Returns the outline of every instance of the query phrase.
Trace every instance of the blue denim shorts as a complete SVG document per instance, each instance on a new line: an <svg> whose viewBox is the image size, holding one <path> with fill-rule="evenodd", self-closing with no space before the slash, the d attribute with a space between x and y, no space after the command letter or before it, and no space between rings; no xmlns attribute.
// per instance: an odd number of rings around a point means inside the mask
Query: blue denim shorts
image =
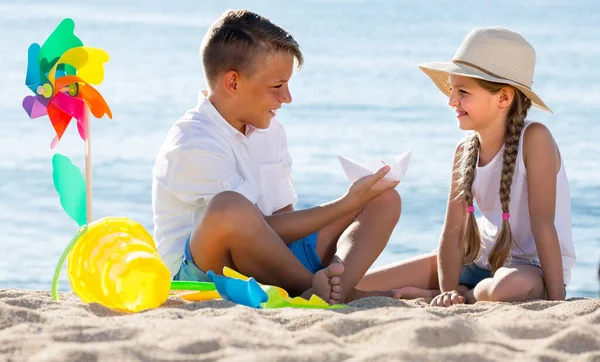
<svg viewBox="0 0 600 362"><path fill-rule="evenodd" d="M313 274L325 268L316 252L316 245L318 232L316 232L307 236L292 243L288 247L301 263ZM210 282L210 280L206 273L199 268L194 262L190 250L190 234L186 241L182 263L180 268L173 278L173 280Z"/></svg>
<svg viewBox="0 0 600 362"><path fill-rule="evenodd" d="M460 276L459 280L459 284L467 287L472 290L476 285L484 279L492 277L492 273L490 270L484 269L480 267L475 264L468 264L463 266ZM513 259L510 264L511 266L518 265L533 265L541 270L541 265L538 260L533 259L527 260L517 259Z"/></svg>
<svg viewBox="0 0 600 362"><path fill-rule="evenodd" d="M492 278L492 273L490 270L484 269L480 267L475 264L468 264L464 265L461 271L459 280L459 284L467 287L472 290L478 283L487 278Z"/></svg>
<svg viewBox="0 0 600 362"><path fill-rule="evenodd" d="M492 273L490 270L484 269L480 267L475 264L468 264L464 265L461 271L459 280L459 284L468 287L469 289L473 289L480 282L484 279L492 277ZM513 260L512 265L532 265L539 268L541 271L541 264L537 260L533 260L528 261L518 260ZM566 297L566 285L564 285L564 291Z"/></svg>

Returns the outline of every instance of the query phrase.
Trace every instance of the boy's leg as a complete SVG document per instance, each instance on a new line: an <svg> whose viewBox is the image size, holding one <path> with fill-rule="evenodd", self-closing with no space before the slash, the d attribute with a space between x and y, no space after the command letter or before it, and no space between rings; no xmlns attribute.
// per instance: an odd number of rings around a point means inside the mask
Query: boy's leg
<svg viewBox="0 0 600 362"><path fill-rule="evenodd" d="M399 194L394 190L388 190L368 203L358 215L350 215L340 219L319 231L317 242L317 252L325 266L330 262L340 262L344 264L345 270L342 276L342 293L347 301L366 295L362 293L357 293L354 289L372 264L384 249L400 216L401 210L401 202Z"/></svg>
<svg viewBox="0 0 600 362"><path fill-rule="evenodd" d="M499 268L492 278L487 278L478 283L473 289L466 293L465 297L467 302L471 304L480 301L500 301L505 302L522 301L545 298L545 288L541 269L533 265L512 265L512 266Z"/></svg>
<svg viewBox="0 0 600 362"><path fill-rule="evenodd" d="M331 303L339 302L340 294L331 291L332 288L338 289L339 277L345 268L340 264L333 264L314 275L303 266L272 229L268 226L259 210L243 196L234 192L224 192L216 195L208 205L203 219L196 227L190 238L190 250L195 264L204 271L212 270L217 273L221 273L223 266L231 267L246 275L252 276L262 283L280 286L294 294L298 295L310 288L323 299Z"/></svg>

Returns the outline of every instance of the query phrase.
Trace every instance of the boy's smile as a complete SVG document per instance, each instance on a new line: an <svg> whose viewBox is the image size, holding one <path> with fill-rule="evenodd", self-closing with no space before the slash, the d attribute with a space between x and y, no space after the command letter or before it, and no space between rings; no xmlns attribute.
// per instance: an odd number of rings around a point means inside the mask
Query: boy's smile
<svg viewBox="0 0 600 362"><path fill-rule="evenodd" d="M281 107L283 103L290 103L292 99L288 86L288 83L292 75L294 68L294 58L291 54L283 53L276 53L261 57L262 63L257 67L258 71L247 76L240 75L236 100L238 111L238 116L241 123L250 125L260 129L264 129L269 127L271 119L276 116L277 112Z"/></svg>

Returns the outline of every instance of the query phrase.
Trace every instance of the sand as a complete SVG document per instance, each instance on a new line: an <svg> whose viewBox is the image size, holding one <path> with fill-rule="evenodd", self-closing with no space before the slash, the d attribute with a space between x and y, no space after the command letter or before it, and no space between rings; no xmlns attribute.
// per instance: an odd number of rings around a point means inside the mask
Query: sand
<svg viewBox="0 0 600 362"><path fill-rule="evenodd" d="M444 308L431 307L423 300L405 301L379 297L361 299L349 304L349 308L341 310L317 310L295 309L257 310L222 301L188 302L173 296L160 308L135 314L117 313L96 304L85 305L72 293L61 293L59 302L52 302L49 292L14 289L0 290L0 361L294 361L518 361L600 361L600 299L573 298L563 302L536 301L520 303L482 303Z"/></svg>

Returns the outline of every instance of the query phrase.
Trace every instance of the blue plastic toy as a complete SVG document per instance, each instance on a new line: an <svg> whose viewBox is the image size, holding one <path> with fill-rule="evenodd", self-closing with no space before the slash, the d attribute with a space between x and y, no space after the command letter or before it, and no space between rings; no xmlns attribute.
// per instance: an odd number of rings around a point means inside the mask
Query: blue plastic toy
<svg viewBox="0 0 600 362"><path fill-rule="evenodd" d="M216 287L223 300L226 300L254 308L261 308L261 303L264 303L268 301L268 295L254 278L249 278L247 281L214 274L215 273L209 270L207 274Z"/></svg>

